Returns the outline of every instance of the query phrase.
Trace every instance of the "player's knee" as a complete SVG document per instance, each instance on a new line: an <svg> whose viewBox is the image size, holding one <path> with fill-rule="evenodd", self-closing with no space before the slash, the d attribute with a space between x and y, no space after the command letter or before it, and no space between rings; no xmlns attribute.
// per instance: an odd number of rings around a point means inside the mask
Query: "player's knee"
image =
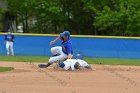
<svg viewBox="0 0 140 93"><path fill-rule="evenodd" d="M56 53L56 48L54 47L51 48L51 53L54 54Z"/></svg>
<svg viewBox="0 0 140 93"><path fill-rule="evenodd" d="M53 59L51 57L48 62L51 63L53 63Z"/></svg>
<svg viewBox="0 0 140 93"><path fill-rule="evenodd" d="M9 48L6 48L7 51L9 51Z"/></svg>
<svg viewBox="0 0 140 93"><path fill-rule="evenodd" d="M51 57L48 62L51 63L57 62L59 60L57 60L53 57Z"/></svg>

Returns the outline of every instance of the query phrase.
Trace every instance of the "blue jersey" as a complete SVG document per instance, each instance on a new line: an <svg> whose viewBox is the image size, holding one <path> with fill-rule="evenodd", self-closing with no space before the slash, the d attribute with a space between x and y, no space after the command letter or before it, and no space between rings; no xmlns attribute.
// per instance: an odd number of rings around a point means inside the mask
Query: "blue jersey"
<svg viewBox="0 0 140 93"><path fill-rule="evenodd" d="M5 41L12 41L12 43L14 39L14 35L12 34L9 34L5 35Z"/></svg>
<svg viewBox="0 0 140 93"><path fill-rule="evenodd" d="M65 54L69 55L67 54L73 54L72 44L71 43L70 39L66 41L63 41L62 44L62 50Z"/></svg>

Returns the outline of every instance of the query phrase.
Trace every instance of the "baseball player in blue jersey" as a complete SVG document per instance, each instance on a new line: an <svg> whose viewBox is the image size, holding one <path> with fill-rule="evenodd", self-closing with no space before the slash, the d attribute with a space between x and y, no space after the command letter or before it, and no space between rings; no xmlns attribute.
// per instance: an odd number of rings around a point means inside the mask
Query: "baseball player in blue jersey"
<svg viewBox="0 0 140 93"><path fill-rule="evenodd" d="M4 41L6 45L7 55L12 55L13 57L14 53L13 46L14 38L15 38L13 34L9 31L5 36L5 40Z"/></svg>
<svg viewBox="0 0 140 93"><path fill-rule="evenodd" d="M64 32L59 34L61 35L59 36L54 40L50 42L50 46L51 45L58 41L59 40L63 41L61 43L62 46L58 46L54 47L51 48L51 51L54 56L49 59L48 64L39 64L38 66L41 68L45 68L49 66L53 63L56 62L60 62L62 60L71 59L73 55L73 53L72 44L70 38L70 32L68 31L64 31Z"/></svg>

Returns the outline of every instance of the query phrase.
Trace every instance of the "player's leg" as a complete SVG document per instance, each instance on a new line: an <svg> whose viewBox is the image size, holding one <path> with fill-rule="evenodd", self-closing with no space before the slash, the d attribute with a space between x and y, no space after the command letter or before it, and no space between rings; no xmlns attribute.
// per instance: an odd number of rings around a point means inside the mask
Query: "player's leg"
<svg viewBox="0 0 140 93"><path fill-rule="evenodd" d="M81 66L79 62L76 62L74 65L75 70L76 69L83 70L85 68Z"/></svg>
<svg viewBox="0 0 140 93"><path fill-rule="evenodd" d="M58 62L63 61L67 59L67 55L60 51L63 51L59 48L57 49L61 50L58 52L61 52L59 56L55 56L50 58L48 62L48 64L39 64L38 66L41 68L45 68L49 66L55 62Z"/></svg>
<svg viewBox="0 0 140 93"><path fill-rule="evenodd" d="M90 70L95 70L93 69L92 68L86 61L78 59L77 61L79 62L82 67Z"/></svg>
<svg viewBox="0 0 140 93"><path fill-rule="evenodd" d="M62 68L65 70L69 70L71 67L71 61L68 59L62 63L64 63L66 65Z"/></svg>
<svg viewBox="0 0 140 93"><path fill-rule="evenodd" d="M7 55L10 55L10 49L9 51L10 44L7 40L6 42L6 47Z"/></svg>
<svg viewBox="0 0 140 93"><path fill-rule="evenodd" d="M56 46L58 47L53 47L52 46L51 51L54 57L51 57L49 60L48 64L44 65L44 67L48 67L49 66L53 63L64 59L61 59L64 57L64 53L62 51L62 47L60 46Z"/></svg>
<svg viewBox="0 0 140 93"><path fill-rule="evenodd" d="M69 70L71 66L70 65L70 61L69 61L65 60L67 61L57 63L55 67L56 69L60 69L60 68L64 70Z"/></svg>
<svg viewBox="0 0 140 93"><path fill-rule="evenodd" d="M60 56L51 57L49 60L48 64L38 66L41 68L45 68L49 66L55 62L57 62L64 61L67 57L67 55L63 53L64 54L58 55Z"/></svg>
<svg viewBox="0 0 140 93"><path fill-rule="evenodd" d="M62 55L52 57L50 58L48 63L46 64L39 64L38 66L41 68L46 68L55 62L59 63L60 61L64 61L67 57L67 55L65 54L60 54Z"/></svg>
<svg viewBox="0 0 140 93"><path fill-rule="evenodd" d="M55 64L54 69L61 69L59 68L63 69L65 66L64 62L58 62L60 63L56 63L56 66Z"/></svg>
<svg viewBox="0 0 140 93"><path fill-rule="evenodd" d="M61 55L53 57L50 58L48 62L51 63L63 61L67 59L67 55L63 53Z"/></svg>
<svg viewBox="0 0 140 93"><path fill-rule="evenodd" d="M91 66L89 65L85 66L86 69L93 70Z"/></svg>
<svg viewBox="0 0 140 93"><path fill-rule="evenodd" d="M63 54L62 47L58 47L60 46L51 48L51 50L52 54L57 55L55 54L60 54L57 56L51 57L48 62L48 65L50 65L55 62L58 62L63 61L67 59L67 56L64 52Z"/></svg>
<svg viewBox="0 0 140 93"><path fill-rule="evenodd" d="M67 59L71 61L70 64L71 70L79 69L80 64L74 59Z"/></svg>
<svg viewBox="0 0 140 93"><path fill-rule="evenodd" d="M62 50L62 47L60 46L56 46L58 47L52 47L51 49L51 53L54 55L52 56L57 56L61 54Z"/></svg>
<svg viewBox="0 0 140 93"><path fill-rule="evenodd" d="M14 56L13 44L13 42L10 42L10 47L9 47L11 55Z"/></svg>

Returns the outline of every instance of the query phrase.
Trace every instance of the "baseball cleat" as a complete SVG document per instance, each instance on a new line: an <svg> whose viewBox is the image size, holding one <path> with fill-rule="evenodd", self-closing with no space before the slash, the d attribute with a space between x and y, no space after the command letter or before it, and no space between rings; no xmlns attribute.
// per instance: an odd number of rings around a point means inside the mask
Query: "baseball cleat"
<svg viewBox="0 0 140 93"><path fill-rule="evenodd" d="M50 65L46 64L39 64L38 67L42 68L46 68Z"/></svg>
<svg viewBox="0 0 140 93"><path fill-rule="evenodd" d="M85 66L86 69L93 70L91 66Z"/></svg>

